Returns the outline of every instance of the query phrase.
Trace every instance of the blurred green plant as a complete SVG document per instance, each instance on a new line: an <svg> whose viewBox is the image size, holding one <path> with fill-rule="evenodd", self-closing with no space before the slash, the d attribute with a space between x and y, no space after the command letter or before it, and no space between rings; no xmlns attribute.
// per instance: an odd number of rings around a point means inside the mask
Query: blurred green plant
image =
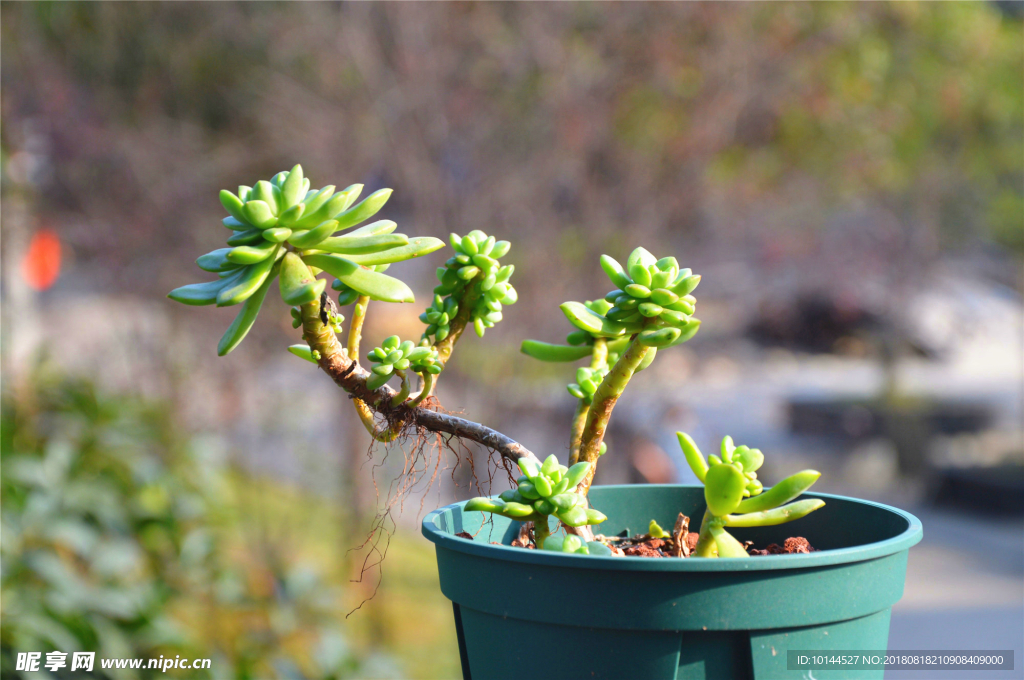
<svg viewBox="0 0 1024 680"><path fill-rule="evenodd" d="M232 539L238 528L219 521L232 513L225 504L232 485L229 478L211 466L197 464L171 413L162 405L135 398L102 395L86 382L56 378L40 373L3 399L0 516L2 573L1 582L0 669L5 677L18 677L13 660L22 651L95 651L98 657L148 658L171 655L213 659L208 677L248 679L269 677L324 678L359 677L365 661L350 649L338 618L338 595L312 569L266 547L239 550ZM92 677L130 678L152 676L148 671L101 670L97 661ZM384 675L395 664L380 657L371 660Z"/></svg>
<svg viewBox="0 0 1024 680"><path fill-rule="evenodd" d="M849 5L762 5L753 9L756 21L766 27L765 39L799 46L790 58L799 66L780 76L764 115L771 117L770 133L756 140L738 134L734 143L719 150L709 167L711 180L730 187L730 193L771 191L790 180L814 178L825 204L871 196L915 214L926 210L948 245L956 246L973 230L1019 252L1024 251L1024 94L1020 84L1020 22L1001 15L993 3L938 3L924 5L880 4L868 11ZM659 146L671 148L666 137ZM666 104L661 97L653 105Z"/></svg>

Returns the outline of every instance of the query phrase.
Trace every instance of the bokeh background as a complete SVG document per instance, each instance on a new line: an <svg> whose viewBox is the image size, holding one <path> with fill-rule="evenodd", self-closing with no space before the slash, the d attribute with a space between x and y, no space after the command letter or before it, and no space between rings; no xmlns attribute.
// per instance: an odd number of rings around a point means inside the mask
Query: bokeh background
<svg viewBox="0 0 1024 680"><path fill-rule="evenodd" d="M1015 649L1024 658L1024 508L1022 255L1024 250L1024 53L1021 3L438 4L6 3L2 4L2 588L1 673L13 678L16 651L95 650L102 656L210 656L215 678L453 678L460 672L449 603L439 593L432 548L416 531L423 511L506 484L482 450L448 454L385 525L390 539L361 546L404 459L400 451L373 450L342 394L314 368L284 352L296 339L286 306L270 299L247 341L226 359L216 358L216 343L235 311L179 306L163 297L174 287L202 279L193 259L224 244L218 189L251 183L300 162L314 183L396 189L383 213L409 234L441 237L478 228L511 241L519 301L484 339L463 339L439 388L443 405L500 429L540 453L567 453L571 368L536 363L517 352L523 338L559 341L570 329L556 307L561 301L598 298L610 287L596 263L601 252L623 258L640 243L701 273L698 336L637 377L615 416L597 483L685 481L673 433L683 428L708 448L725 433L767 451L769 480L810 465L825 473L817 488L895 503L923 518L926 538L911 553L906 595L894 611L892 649ZM368 348L393 332L415 338L441 253L394 268L419 293L417 305L370 305Z"/></svg>

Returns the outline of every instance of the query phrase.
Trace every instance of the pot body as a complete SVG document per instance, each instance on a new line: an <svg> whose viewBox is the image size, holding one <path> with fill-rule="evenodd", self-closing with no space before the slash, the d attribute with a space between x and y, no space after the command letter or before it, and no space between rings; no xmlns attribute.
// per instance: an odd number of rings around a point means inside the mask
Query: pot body
<svg viewBox="0 0 1024 680"><path fill-rule="evenodd" d="M609 678L740 680L745 679L808 678L808 671L789 670L789 651L886 650L891 606L902 597L909 548L922 538L921 523L912 515L887 506L833 495L806 493L826 501L826 506L794 523L772 527L730 530L740 541L754 540L760 547L796 535L806 537L818 551L810 554L723 559L689 559L580 556L510 547L521 523L483 513L463 511L463 502L432 511L423 521L423 535L436 544L441 590L453 603L464 676L467 680ZM607 535L645 533L650 519L670 528L681 511L696 522L704 513L703 487L675 485L593 486L589 503L610 517L598 530ZM828 670L827 678L882 678L882 670ZM464 531L475 535L472 541L454 535Z"/></svg>

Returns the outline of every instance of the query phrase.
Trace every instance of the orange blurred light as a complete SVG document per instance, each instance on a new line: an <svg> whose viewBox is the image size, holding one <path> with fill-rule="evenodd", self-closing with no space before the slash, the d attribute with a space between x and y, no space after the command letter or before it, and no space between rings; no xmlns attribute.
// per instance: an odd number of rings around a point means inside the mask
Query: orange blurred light
<svg viewBox="0 0 1024 680"><path fill-rule="evenodd" d="M51 230L44 229L35 233L30 242L28 250L21 264L22 275L30 287L38 291L46 290L53 285L59 275L61 259L61 247L59 237Z"/></svg>

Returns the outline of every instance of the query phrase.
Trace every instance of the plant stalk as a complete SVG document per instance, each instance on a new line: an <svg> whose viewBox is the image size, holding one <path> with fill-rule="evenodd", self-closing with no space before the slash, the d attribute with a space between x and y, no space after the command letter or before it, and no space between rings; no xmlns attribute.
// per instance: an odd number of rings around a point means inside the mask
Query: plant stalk
<svg viewBox="0 0 1024 680"><path fill-rule="evenodd" d="M717 546L713 537L710 531L711 525L716 519L711 513L710 510L706 510L702 520L697 544L692 555L698 557L713 557L717 556Z"/></svg>
<svg viewBox="0 0 1024 680"><path fill-rule="evenodd" d="M583 431L590 408L590 404L583 400L579 400L576 411L573 418L571 434L569 465L575 465L579 460L579 454ZM606 338L595 338L592 351L590 369L598 369L607 364L608 351Z"/></svg>
<svg viewBox="0 0 1024 680"><path fill-rule="evenodd" d="M395 371L395 374L401 378L401 390L392 398L391 405L396 407L406 401L411 391L410 381L408 375L405 371Z"/></svg>
<svg viewBox="0 0 1024 680"><path fill-rule="evenodd" d="M579 462L579 456L583 433L590 407L590 405L585 400L579 399L576 410L573 418L572 425L570 446L569 467Z"/></svg>
<svg viewBox="0 0 1024 680"><path fill-rule="evenodd" d="M409 407L416 407L431 393L433 386L434 375L428 372L425 372L421 374L421 389L418 395L409 402Z"/></svg>
<svg viewBox="0 0 1024 680"><path fill-rule="evenodd" d="M319 320L320 301L316 300L300 307L303 324L303 337L311 349L319 352L318 366L327 373L337 385L353 396L354 400L363 401L371 411L380 411L385 408L390 409L390 401L396 392L386 385L375 391L367 388L366 381L369 375L358 363L345 352L333 331ZM508 436L480 424L448 414L404 404L396 408L403 410L404 422L410 422L431 432L446 434L476 442L491 449L515 464L522 457L542 463L534 453Z"/></svg>
<svg viewBox="0 0 1024 680"><path fill-rule="evenodd" d="M541 516L540 518L534 521L534 530L535 544L538 550L542 549L545 541L550 535L550 530L548 518L547 516Z"/></svg>
<svg viewBox="0 0 1024 680"><path fill-rule="evenodd" d="M358 363L362 329L364 324L369 300L369 296L359 296L354 305L347 338L347 354L354 362ZM397 438L398 432L393 431L390 427L381 432L377 430L372 410L362 400L355 398L353 402L356 412L365 429L375 440L384 443L390 442Z"/></svg>
<svg viewBox="0 0 1024 680"><path fill-rule="evenodd" d="M358 361L362 330L367 312L369 297L361 294L357 299L354 305L347 341L347 346L348 356Z"/></svg>
<svg viewBox="0 0 1024 680"><path fill-rule="evenodd" d="M608 373L596 391L583 430L578 460L592 463L587 475L577 488L578 492L586 495L592 483L601 444L614 406L649 349L634 337L628 347Z"/></svg>
<svg viewBox="0 0 1024 680"><path fill-rule="evenodd" d="M607 340L604 338L595 338L592 351L590 368L595 369L599 368L607 364L608 351L607 348Z"/></svg>
<svg viewBox="0 0 1024 680"><path fill-rule="evenodd" d="M476 288L475 284L480 280L481 276L480 274L472 280L466 286L467 293L459 302L459 311L449 325L449 334L443 339L435 344L442 366L446 365L455 345L470 322L473 306L479 297L479 293L473 292Z"/></svg>

